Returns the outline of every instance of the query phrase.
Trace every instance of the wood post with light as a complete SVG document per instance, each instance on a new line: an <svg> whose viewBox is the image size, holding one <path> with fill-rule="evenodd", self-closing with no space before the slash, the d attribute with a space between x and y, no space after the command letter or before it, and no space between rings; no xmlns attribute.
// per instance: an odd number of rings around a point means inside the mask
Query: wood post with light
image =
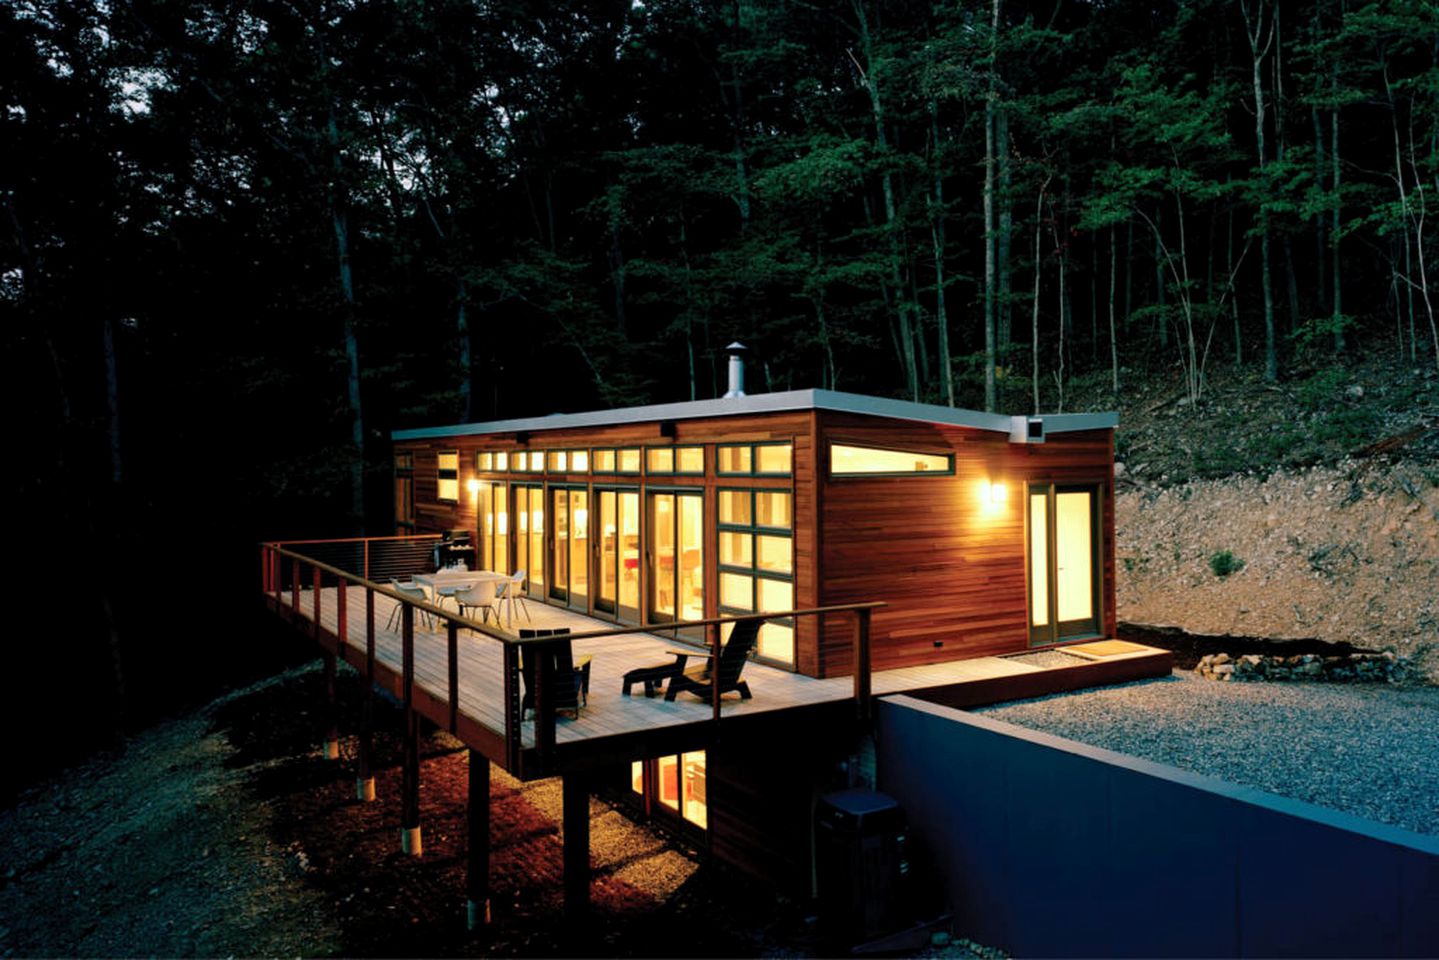
<svg viewBox="0 0 1439 960"><path fill-rule="evenodd" d="M374 591L366 587L364 692L359 735L357 739L357 763L356 798L363 802L373 801L376 797L375 780L372 769L374 689L375 679L375 616Z"/></svg>
<svg viewBox="0 0 1439 960"><path fill-rule="evenodd" d="M489 881L490 853L490 788L491 775L490 762L478 749L468 749L467 848L466 894L467 898L467 927L472 931L489 924L491 919Z"/></svg>
<svg viewBox="0 0 1439 960"><path fill-rule="evenodd" d="M403 741L401 816L401 849L405 854L419 856L423 851L419 813L419 716L414 707L414 607L406 602L402 614L402 696L405 725Z"/></svg>
<svg viewBox="0 0 1439 960"><path fill-rule="evenodd" d="M562 775L563 889L563 915L566 929L573 936L582 936L588 921L590 906L590 862L589 785L587 773L581 771L571 771Z"/></svg>

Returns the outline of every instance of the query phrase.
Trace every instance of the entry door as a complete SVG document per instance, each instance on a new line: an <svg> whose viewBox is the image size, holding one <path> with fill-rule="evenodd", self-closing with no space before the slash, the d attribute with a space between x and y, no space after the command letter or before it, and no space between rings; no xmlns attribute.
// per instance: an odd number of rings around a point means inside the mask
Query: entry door
<svg viewBox="0 0 1439 960"><path fill-rule="evenodd" d="M1032 646L1053 643L1070 638L1099 636L1101 620L1099 581L1101 566L1099 558L1099 488L1091 486L1030 485L1028 499L1030 638Z"/></svg>
<svg viewBox="0 0 1439 960"><path fill-rule="evenodd" d="M589 539L588 492L581 488L551 488L551 524L554 532L550 584L550 595L565 602L572 608L585 610L588 604L588 551Z"/></svg>
<svg viewBox="0 0 1439 960"><path fill-rule="evenodd" d="M674 491L648 493L648 510L649 540L647 553L649 614L652 622L702 619L704 615L703 526L703 495L701 491L689 492Z"/></svg>
<svg viewBox="0 0 1439 960"><path fill-rule="evenodd" d="M640 525L638 492L629 490L597 489L595 493L599 509L598 526L594 531L596 564L594 576L596 586L595 609L622 621L636 623L640 622Z"/></svg>

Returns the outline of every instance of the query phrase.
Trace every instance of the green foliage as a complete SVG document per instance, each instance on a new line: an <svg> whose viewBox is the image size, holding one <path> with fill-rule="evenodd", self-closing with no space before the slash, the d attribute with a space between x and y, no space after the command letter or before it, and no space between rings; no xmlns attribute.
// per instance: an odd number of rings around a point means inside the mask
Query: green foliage
<svg viewBox="0 0 1439 960"><path fill-rule="evenodd" d="M1220 578L1225 578L1243 568L1244 561L1235 557L1231 551L1226 549L1212 554L1209 559L1208 564L1214 575Z"/></svg>

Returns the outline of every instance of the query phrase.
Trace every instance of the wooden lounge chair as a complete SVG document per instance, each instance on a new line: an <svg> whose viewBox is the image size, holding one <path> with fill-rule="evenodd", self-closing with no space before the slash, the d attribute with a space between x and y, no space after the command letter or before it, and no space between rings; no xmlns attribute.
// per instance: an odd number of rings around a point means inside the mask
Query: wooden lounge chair
<svg viewBox="0 0 1439 960"><path fill-rule="evenodd" d="M740 677L750 652L754 648L763 618L736 622L728 640L721 649L718 658L719 694L737 690L742 699L751 699L751 694L747 684ZM704 699L711 697L712 685L709 663L685 669L684 660L687 655L675 653L678 659L666 688L665 701L674 701L679 692L688 691Z"/></svg>
<svg viewBox="0 0 1439 960"><path fill-rule="evenodd" d="M521 701L521 718L528 711L533 709L537 682L537 664L540 656L550 656L549 673L552 684L548 699L558 711L577 717L579 709L587 704L591 658L588 654L574 660L570 641L564 640L540 648L522 646L520 650L520 670L524 688ZM522 628L518 635L523 639L553 636L568 636L570 628L542 629Z"/></svg>

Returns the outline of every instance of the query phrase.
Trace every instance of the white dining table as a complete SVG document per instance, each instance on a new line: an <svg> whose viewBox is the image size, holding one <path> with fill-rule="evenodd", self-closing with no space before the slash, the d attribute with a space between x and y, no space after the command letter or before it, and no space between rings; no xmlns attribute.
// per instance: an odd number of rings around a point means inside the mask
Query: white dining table
<svg viewBox="0 0 1439 960"><path fill-rule="evenodd" d="M488 571L464 571L445 569L433 573L413 574L412 581L430 590L432 601L438 605L441 590L451 591L468 589L485 584L498 585L510 579L509 575Z"/></svg>

